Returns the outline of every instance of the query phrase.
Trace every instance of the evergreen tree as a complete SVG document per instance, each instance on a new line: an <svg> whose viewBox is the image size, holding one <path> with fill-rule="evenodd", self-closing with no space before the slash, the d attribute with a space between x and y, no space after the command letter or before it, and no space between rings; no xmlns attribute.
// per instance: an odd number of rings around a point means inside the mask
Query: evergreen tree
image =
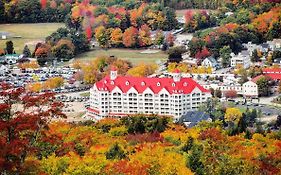
<svg viewBox="0 0 281 175"><path fill-rule="evenodd" d="M237 127L238 134L239 133L241 133L246 131L247 127L246 118L244 114L243 115L239 121Z"/></svg>
<svg viewBox="0 0 281 175"><path fill-rule="evenodd" d="M186 142L182 148L181 150L185 152L188 152L193 146L194 142L194 138L190 136L189 136Z"/></svg>
<svg viewBox="0 0 281 175"><path fill-rule="evenodd" d="M106 154L106 159L120 159L118 160L125 158L126 156L126 155L123 149L116 143L110 148L110 150L104 154Z"/></svg>
<svg viewBox="0 0 281 175"><path fill-rule="evenodd" d="M252 137L252 135L250 131L248 130L246 130L244 138L249 139L253 138Z"/></svg>
<svg viewBox="0 0 281 175"><path fill-rule="evenodd" d="M222 65L224 68L229 66L230 65L230 61L231 55L230 55L232 51L230 47L228 46L224 46L224 47L220 49L220 55L222 59Z"/></svg>
<svg viewBox="0 0 281 175"><path fill-rule="evenodd" d="M259 59L258 53L256 48L252 53L251 60L252 62L256 62L259 61L260 57Z"/></svg>
<svg viewBox="0 0 281 175"><path fill-rule="evenodd" d="M23 56L28 58L32 56L30 50L26 44L23 50L23 53L21 54L25 55Z"/></svg>
<svg viewBox="0 0 281 175"><path fill-rule="evenodd" d="M196 175L203 175L204 173L204 165L201 159L203 152L203 147L200 145L194 145L191 150L191 154L188 156L187 165L193 172L195 172Z"/></svg>
<svg viewBox="0 0 281 175"><path fill-rule="evenodd" d="M13 42L11 41L7 41L6 44L6 54L13 54L14 53L14 49Z"/></svg>
<svg viewBox="0 0 281 175"><path fill-rule="evenodd" d="M256 83L258 87L258 91L260 96L268 96L269 94L269 81L266 77L262 77L256 82L258 83Z"/></svg>
<svg viewBox="0 0 281 175"><path fill-rule="evenodd" d="M221 90L218 89L214 91L214 96L220 98L222 97L222 93Z"/></svg>

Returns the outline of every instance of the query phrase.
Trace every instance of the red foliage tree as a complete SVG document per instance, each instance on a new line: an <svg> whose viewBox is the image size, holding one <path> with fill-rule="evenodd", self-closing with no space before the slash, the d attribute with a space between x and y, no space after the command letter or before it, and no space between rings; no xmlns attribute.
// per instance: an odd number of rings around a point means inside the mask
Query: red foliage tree
<svg viewBox="0 0 281 175"><path fill-rule="evenodd" d="M211 55L211 54L207 48L205 47L200 51L199 51L195 54L195 58L199 61L197 62L200 62L205 58Z"/></svg>
<svg viewBox="0 0 281 175"><path fill-rule="evenodd" d="M2 100L0 104L0 133L1 137L0 142L0 171L13 174L14 173L19 174L21 167L24 162L27 155L37 150L36 149L35 145L40 138L41 132L47 128L47 124L50 122L53 117L64 117L64 115L61 111L63 104L58 102L54 101L54 93L38 94L33 94L29 93L23 88L14 88L6 84L2 84L0 87L1 90L0 93Z"/></svg>
<svg viewBox="0 0 281 175"><path fill-rule="evenodd" d="M47 5L47 0L41 0L40 3L41 3L41 7L42 9L46 9Z"/></svg>
<svg viewBox="0 0 281 175"><path fill-rule="evenodd" d="M171 46L170 47L174 45L175 38L173 34L171 33L169 33L166 37L166 43L169 45L167 46Z"/></svg>
<svg viewBox="0 0 281 175"><path fill-rule="evenodd" d="M237 91L233 90L229 90L224 93L226 98L236 98L237 96Z"/></svg>

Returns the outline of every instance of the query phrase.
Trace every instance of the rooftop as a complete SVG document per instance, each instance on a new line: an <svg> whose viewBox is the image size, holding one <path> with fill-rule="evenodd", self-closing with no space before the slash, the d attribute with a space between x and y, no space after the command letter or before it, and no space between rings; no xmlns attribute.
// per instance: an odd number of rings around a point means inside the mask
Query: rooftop
<svg viewBox="0 0 281 175"><path fill-rule="evenodd" d="M109 76L106 76L105 78L95 84L97 88L101 91L110 91L110 92L117 87L124 93L126 93L132 88L134 88L138 93L142 93L147 89L149 88L154 94L158 94L161 91L165 89L167 91L171 94L187 94L191 93L194 89L198 88L200 91L205 92L210 92L204 88L192 79L190 78L181 78L179 82L175 82L173 78L163 78L151 77L153 78L147 77L141 77L122 76L118 76L115 80L111 80Z"/></svg>

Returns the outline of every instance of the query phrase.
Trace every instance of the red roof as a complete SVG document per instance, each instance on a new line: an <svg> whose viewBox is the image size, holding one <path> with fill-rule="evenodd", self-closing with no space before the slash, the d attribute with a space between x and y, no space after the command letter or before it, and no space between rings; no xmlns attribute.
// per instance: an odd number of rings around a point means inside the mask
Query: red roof
<svg viewBox="0 0 281 175"><path fill-rule="evenodd" d="M138 93L142 93L148 88L149 88L155 93L153 94L157 94L164 88L171 94L187 94L191 93L197 86L202 92L210 92L204 88L192 79L190 78L183 78L178 82L174 82L173 78L156 78L142 77L144 78L137 77L123 76L119 76L114 80L110 80L110 76L108 76L96 83L96 86L99 90L104 91L109 91L111 92L115 87L119 87L123 93L127 93L127 91L133 87L137 90Z"/></svg>
<svg viewBox="0 0 281 175"><path fill-rule="evenodd" d="M251 80L252 82L257 83L257 82L260 78L265 77L264 75L260 75L256 77Z"/></svg>
<svg viewBox="0 0 281 175"><path fill-rule="evenodd" d="M263 70L263 74L264 74L274 80L281 80L281 68L264 68Z"/></svg>
<svg viewBox="0 0 281 175"><path fill-rule="evenodd" d="M87 108L88 111L93 112L99 114L99 111L95 109L89 108Z"/></svg>
<svg viewBox="0 0 281 175"><path fill-rule="evenodd" d="M281 80L281 74L277 74L271 73L273 74L266 74L266 76L267 76L274 80Z"/></svg>
<svg viewBox="0 0 281 175"><path fill-rule="evenodd" d="M263 71L263 73L276 73L281 74L281 68L264 68Z"/></svg>

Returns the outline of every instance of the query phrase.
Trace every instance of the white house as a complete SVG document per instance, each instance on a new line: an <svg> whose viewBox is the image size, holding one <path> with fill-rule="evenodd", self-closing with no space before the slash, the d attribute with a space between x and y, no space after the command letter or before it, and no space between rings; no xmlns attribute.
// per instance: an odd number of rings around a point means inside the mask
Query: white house
<svg viewBox="0 0 281 175"><path fill-rule="evenodd" d="M4 58L5 62L11 65L12 64L16 64L18 60L20 57L20 55L14 54L7 54L9 55L5 55Z"/></svg>
<svg viewBox="0 0 281 175"><path fill-rule="evenodd" d="M218 63L213 57L209 57L205 58L202 62L201 65L205 67L210 67L214 69L220 68L219 67L220 65Z"/></svg>
<svg viewBox="0 0 281 175"><path fill-rule="evenodd" d="M250 58L250 52L246 50L245 50L241 52L237 55L231 54L232 58L231 59L231 67L238 67L236 66L240 65L244 68L246 69L249 68L251 63Z"/></svg>
<svg viewBox="0 0 281 175"><path fill-rule="evenodd" d="M94 85L90 90L90 108L88 108L88 116L94 120L98 120L107 117L119 117L141 113L146 114L154 114L172 116L176 119L178 119L189 111L197 109L201 104L207 101L211 96L210 92L201 86L191 78L182 78L178 70L173 74L173 78L165 78L147 77L141 78L137 77L121 76L116 75L118 70L112 69L109 76L94 84Z"/></svg>
<svg viewBox="0 0 281 175"><path fill-rule="evenodd" d="M2 75L9 72L9 70L6 66L2 65L0 67L0 75Z"/></svg>
<svg viewBox="0 0 281 175"><path fill-rule="evenodd" d="M258 87L256 83L252 81L249 81L245 83L242 85L243 92L243 96L246 97L258 97Z"/></svg>
<svg viewBox="0 0 281 175"><path fill-rule="evenodd" d="M271 41L267 41L268 44L271 50L273 50L273 51L277 49L281 49L281 39L274 39Z"/></svg>

